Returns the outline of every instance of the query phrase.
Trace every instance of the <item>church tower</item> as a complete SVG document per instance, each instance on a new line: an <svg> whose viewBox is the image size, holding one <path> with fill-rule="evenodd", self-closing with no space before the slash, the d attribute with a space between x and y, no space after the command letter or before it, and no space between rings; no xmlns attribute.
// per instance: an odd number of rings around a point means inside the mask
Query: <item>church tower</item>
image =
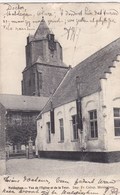
<svg viewBox="0 0 120 195"><path fill-rule="evenodd" d="M62 48L60 44L56 39L55 41L55 35L51 32L46 23L44 19L43 17L33 37L31 35L27 37L26 54L26 66L24 70L23 70L22 91L22 95L26 95L33 96L33 95L38 96L43 96L48 97L55 90L62 80L66 73L68 69L68 67L63 63Z"/></svg>

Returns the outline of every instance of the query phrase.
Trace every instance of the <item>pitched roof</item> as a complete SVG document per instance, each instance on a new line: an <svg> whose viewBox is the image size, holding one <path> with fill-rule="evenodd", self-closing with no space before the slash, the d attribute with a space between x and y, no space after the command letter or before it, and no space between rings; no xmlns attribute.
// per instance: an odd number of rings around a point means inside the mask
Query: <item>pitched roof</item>
<svg viewBox="0 0 120 195"><path fill-rule="evenodd" d="M84 97L91 94L101 90L100 82L100 78L104 78L105 76L105 72L109 72L109 66L112 66L117 54L120 54L120 38L119 38L100 50L89 57L70 70L66 76L65 75L64 81L60 84L55 93L54 93L52 98L53 108L58 107L69 102L73 101L78 98L77 97L76 82L76 76L79 76L80 80L80 97ZM47 103L44 108L42 112L46 112L50 110L50 103Z"/></svg>
<svg viewBox="0 0 120 195"><path fill-rule="evenodd" d="M47 37L47 35L51 33L51 32L46 23L44 19L43 17L34 35L34 38L37 39L42 39Z"/></svg>
<svg viewBox="0 0 120 195"><path fill-rule="evenodd" d="M29 111L41 111L44 106L48 100L48 97L42 97L30 96L18 95L4 94L0 94L0 103L7 109L12 110Z"/></svg>

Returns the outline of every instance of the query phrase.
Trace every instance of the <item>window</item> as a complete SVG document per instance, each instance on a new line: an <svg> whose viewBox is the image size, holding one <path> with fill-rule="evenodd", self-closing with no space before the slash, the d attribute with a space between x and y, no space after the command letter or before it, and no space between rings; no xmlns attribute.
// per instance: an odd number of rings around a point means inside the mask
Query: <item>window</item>
<svg viewBox="0 0 120 195"><path fill-rule="evenodd" d="M42 89L43 80L42 79L42 73L37 71L37 84L38 96L40 96L40 89Z"/></svg>
<svg viewBox="0 0 120 195"><path fill-rule="evenodd" d="M47 142L50 143L51 141L51 133L50 126L50 122L45 123L47 124Z"/></svg>
<svg viewBox="0 0 120 195"><path fill-rule="evenodd" d="M95 110L91 110L93 111L89 111L90 125L90 132L91 134L90 133L91 138L98 138L98 131L97 118L97 111Z"/></svg>
<svg viewBox="0 0 120 195"><path fill-rule="evenodd" d="M76 140L78 139L78 135L77 122L77 115L73 115L72 117L72 121L73 133L73 139Z"/></svg>
<svg viewBox="0 0 120 195"><path fill-rule="evenodd" d="M54 34L48 34L48 40L51 41L51 40L54 41Z"/></svg>
<svg viewBox="0 0 120 195"><path fill-rule="evenodd" d="M42 82L43 82L42 78L42 74L43 73L39 72L39 86L41 90L42 88Z"/></svg>
<svg viewBox="0 0 120 195"><path fill-rule="evenodd" d="M35 94L35 90L34 92L35 88L35 73L33 73L32 80L32 87L33 93L32 91L34 97Z"/></svg>
<svg viewBox="0 0 120 195"><path fill-rule="evenodd" d="M60 141L64 141L64 128L63 119L61 119L63 118L59 119L60 131Z"/></svg>
<svg viewBox="0 0 120 195"><path fill-rule="evenodd" d="M48 34L48 45L49 49L53 52L55 49L56 51L56 43L54 39L54 34Z"/></svg>
<svg viewBox="0 0 120 195"><path fill-rule="evenodd" d="M31 80L29 80L29 84L28 84L30 88L31 84Z"/></svg>
<svg viewBox="0 0 120 195"><path fill-rule="evenodd" d="M35 86L35 73L33 73L33 79L32 77L33 81L33 85Z"/></svg>
<svg viewBox="0 0 120 195"><path fill-rule="evenodd" d="M114 126L115 136L120 136L120 108L114 108Z"/></svg>

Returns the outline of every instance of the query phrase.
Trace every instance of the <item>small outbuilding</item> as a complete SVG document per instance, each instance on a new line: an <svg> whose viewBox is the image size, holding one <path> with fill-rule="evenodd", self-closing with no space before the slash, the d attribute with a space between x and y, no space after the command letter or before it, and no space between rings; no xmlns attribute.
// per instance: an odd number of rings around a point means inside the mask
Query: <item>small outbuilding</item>
<svg viewBox="0 0 120 195"><path fill-rule="evenodd" d="M37 135L37 130L36 119L40 111L44 106L48 100L48 98L46 97L26 96L20 95L0 94L0 103L5 107L6 111L5 119L6 133L6 142L9 143L9 152L12 153L19 153L23 151L24 153L25 149L25 145L29 144L28 143L30 136L34 144L35 143L36 133Z"/></svg>

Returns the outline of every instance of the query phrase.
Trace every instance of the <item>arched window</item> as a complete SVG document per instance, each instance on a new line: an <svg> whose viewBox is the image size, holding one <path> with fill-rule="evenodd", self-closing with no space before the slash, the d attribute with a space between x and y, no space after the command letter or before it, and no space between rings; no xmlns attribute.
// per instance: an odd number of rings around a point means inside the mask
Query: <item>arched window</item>
<svg viewBox="0 0 120 195"><path fill-rule="evenodd" d="M76 109L77 108L73 107L69 110L70 116L70 121L71 131L72 137L71 137L73 141L79 140L78 139L78 134L77 121L77 116Z"/></svg>
<svg viewBox="0 0 120 195"><path fill-rule="evenodd" d="M60 131L59 136L59 140L60 142L64 142L64 121L63 117L62 112L58 112L57 117L59 125L59 133Z"/></svg>
<svg viewBox="0 0 120 195"><path fill-rule="evenodd" d="M89 138L92 139L98 139L98 118L97 114L98 116L97 111L97 103L93 100L91 100L86 103L86 108L88 115L88 120L89 126L88 124Z"/></svg>

